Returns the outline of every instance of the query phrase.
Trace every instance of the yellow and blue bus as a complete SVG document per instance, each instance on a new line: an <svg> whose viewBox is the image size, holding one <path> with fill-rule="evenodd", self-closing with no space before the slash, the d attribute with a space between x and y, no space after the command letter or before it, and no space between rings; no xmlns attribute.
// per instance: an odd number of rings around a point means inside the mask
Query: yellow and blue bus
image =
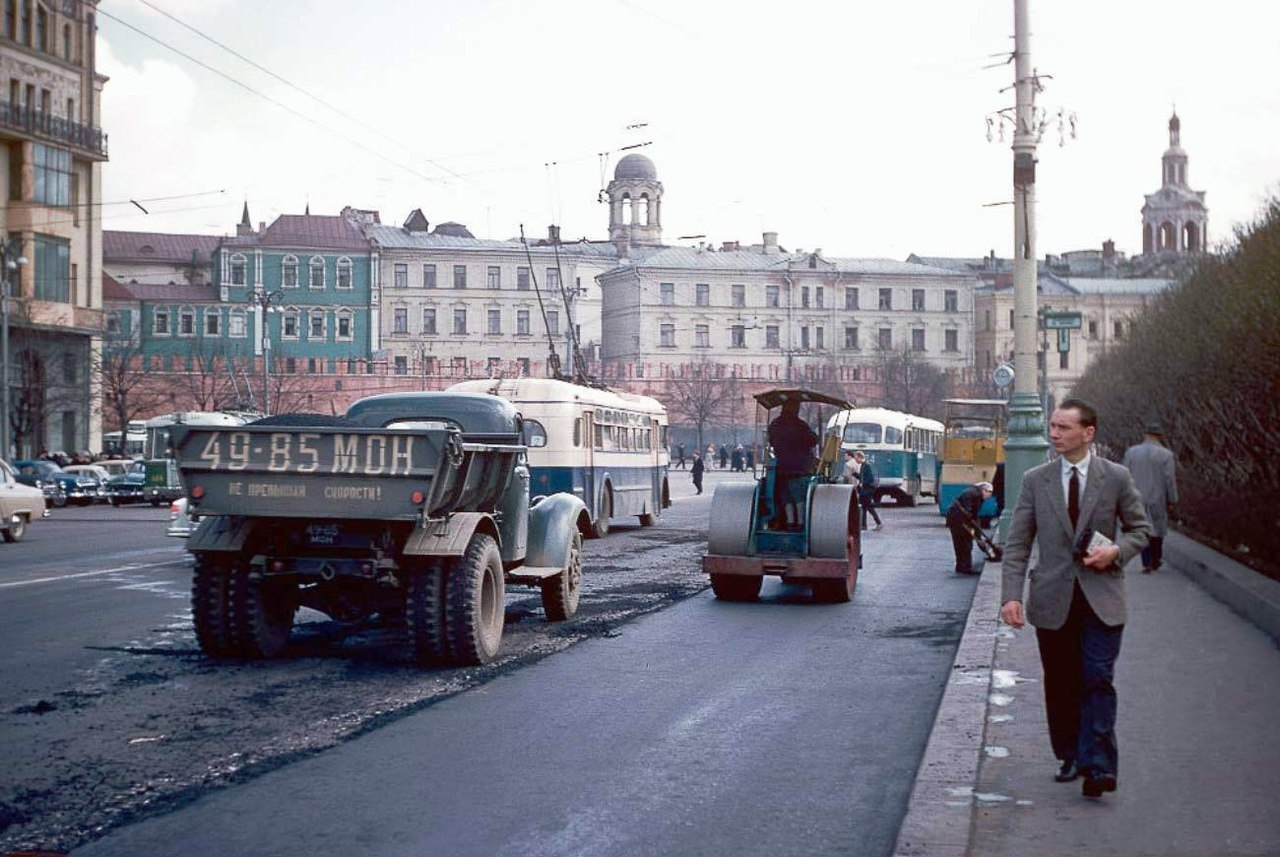
<svg viewBox="0 0 1280 857"><path fill-rule="evenodd" d="M947 399L939 480L940 486L939 511L944 516L948 507L965 488L982 481L997 483L997 474L1005 460L1005 442L1007 438L1007 403L1001 399ZM992 519L999 513L995 495L985 501L980 511L980 520Z"/></svg>
<svg viewBox="0 0 1280 857"><path fill-rule="evenodd" d="M614 519L636 516L642 526L652 526L670 502L668 479L669 455L668 420L665 408L655 399L552 379L514 378L468 381L453 385L450 390L487 393L510 401L524 417L532 497L560 492L573 493L584 501L592 521L592 537L606 536Z"/></svg>
<svg viewBox="0 0 1280 857"><path fill-rule="evenodd" d="M879 482L875 497L877 503L887 497L892 497L898 505L912 506L925 497L937 497L937 460L943 432L943 423L928 418L878 407L852 409L839 412L828 421L828 431L837 431L841 439L841 448L845 451L862 451L871 463Z"/></svg>

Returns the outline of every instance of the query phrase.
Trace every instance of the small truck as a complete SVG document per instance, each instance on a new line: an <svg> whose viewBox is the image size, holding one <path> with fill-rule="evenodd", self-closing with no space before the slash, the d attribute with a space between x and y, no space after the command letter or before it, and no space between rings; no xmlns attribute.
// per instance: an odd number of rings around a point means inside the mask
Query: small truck
<svg viewBox="0 0 1280 857"><path fill-rule="evenodd" d="M273 416L239 427L174 426L173 446L191 511L202 518L186 547L195 557L191 606L198 644L211 657L265 658L280 655L287 645L296 611L304 605L345 623L379 615L401 621L418 662L433 665L490 663L500 649L505 613L505 586L511 584L539 587L546 618L559 622L577 613L582 579L582 539L590 523L583 501L569 494L546 495L531 506L523 420L512 404L497 397L471 393L425 392L376 395L353 403L344 418L302 413Z"/></svg>

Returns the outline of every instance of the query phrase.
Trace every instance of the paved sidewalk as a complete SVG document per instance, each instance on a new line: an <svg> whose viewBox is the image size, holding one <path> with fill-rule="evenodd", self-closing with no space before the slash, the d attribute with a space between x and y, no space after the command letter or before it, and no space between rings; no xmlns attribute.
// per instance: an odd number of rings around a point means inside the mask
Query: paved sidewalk
<svg viewBox="0 0 1280 857"><path fill-rule="evenodd" d="M1280 627L1270 605L1280 604L1280 586L1174 534L1166 545L1166 567L1154 575L1140 575L1136 559L1128 569L1130 615L1117 667L1119 764L1119 790L1097 801L1081 798L1079 781L1060 785L1051 778L1057 765L1049 746L1034 629L1014 631L997 622L1000 565L986 566L897 844L896 854L930 857L1093 854L1100 855L1280 855L1280 742L1274 725L1280 716L1280 645L1264 628ZM1252 622L1226 605L1233 602Z"/></svg>

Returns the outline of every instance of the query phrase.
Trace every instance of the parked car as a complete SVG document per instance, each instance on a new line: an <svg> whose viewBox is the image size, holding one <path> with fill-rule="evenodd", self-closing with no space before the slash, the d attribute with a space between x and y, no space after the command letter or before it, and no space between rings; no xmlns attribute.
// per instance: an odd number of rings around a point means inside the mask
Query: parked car
<svg viewBox="0 0 1280 857"><path fill-rule="evenodd" d="M56 463L40 460L19 460L12 463L13 471L18 482L41 490L45 499L46 507L52 506L60 508L66 506L68 501L67 490L67 480L57 478L62 470ZM74 476L70 481L74 484Z"/></svg>
<svg viewBox="0 0 1280 857"><path fill-rule="evenodd" d="M172 537L187 538L193 534L198 526L200 519L199 515L191 515L187 498L183 497L171 502L169 520L165 535Z"/></svg>
<svg viewBox="0 0 1280 857"><path fill-rule="evenodd" d="M135 463L139 459L125 459L107 459L94 462L95 466L103 468L107 473L109 477L124 475Z"/></svg>
<svg viewBox="0 0 1280 857"><path fill-rule="evenodd" d="M108 501L106 486L110 476L105 468L95 464L78 464L65 467L65 472L75 475L91 496L91 501L104 503Z"/></svg>
<svg viewBox="0 0 1280 857"><path fill-rule="evenodd" d="M30 522L39 516L47 516L48 512L43 491L18 481L12 467L0 459L0 534L5 542L16 542L22 539Z"/></svg>
<svg viewBox="0 0 1280 857"><path fill-rule="evenodd" d="M141 502L144 497L145 468L142 461L131 461L128 468L123 474L111 477L108 481L107 486L108 500L114 506L129 503Z"/></svg>

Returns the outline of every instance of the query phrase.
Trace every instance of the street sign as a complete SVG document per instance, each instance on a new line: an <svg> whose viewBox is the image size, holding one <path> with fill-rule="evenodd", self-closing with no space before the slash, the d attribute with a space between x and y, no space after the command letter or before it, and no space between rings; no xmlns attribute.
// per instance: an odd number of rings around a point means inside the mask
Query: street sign
<svg viewBox="0 0 1280 857"><path fill-rule="evenodd" d="M992 379L996 386L1002 388L1009 386L1014 381L1014 368L1007 363L1000 363L992 372Z"/></svg>
<svg viewBox="0 0 1280 857"><path fill-rule="evenodd" d="M1042 328L1055 330L1070 329L1082 329L1082 314L1078 312L1043 312L1042 317Z"/></svg>
<svg viewBox="0 0 1280 857"><path fill-rule="evenodd" d="M1057 331L1057 348L1058 352L1068 352L1070 349L1070 329L1060 327Z"/></svg>

